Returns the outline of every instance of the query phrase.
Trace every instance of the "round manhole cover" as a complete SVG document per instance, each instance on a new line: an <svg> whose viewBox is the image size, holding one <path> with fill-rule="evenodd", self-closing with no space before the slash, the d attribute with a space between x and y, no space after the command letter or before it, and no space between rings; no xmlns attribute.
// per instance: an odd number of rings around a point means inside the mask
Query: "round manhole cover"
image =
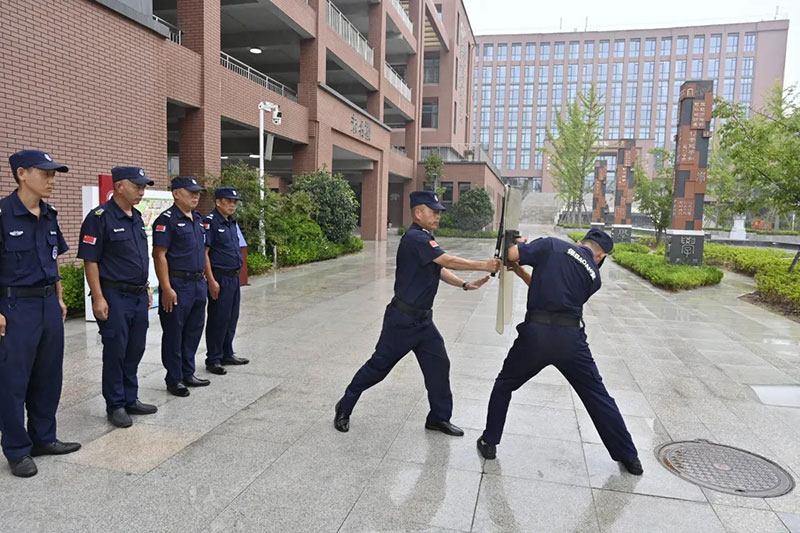
<svg viewBox="0 0 800 533"><path fill-rule="evenodd" d="M730 494L748 497L777 497L790 492L794 487L794 480L784 469L764 457L733 447L700 440L668 443L656 449L656 454L661 464L675 475L700 486Z"/></svg>

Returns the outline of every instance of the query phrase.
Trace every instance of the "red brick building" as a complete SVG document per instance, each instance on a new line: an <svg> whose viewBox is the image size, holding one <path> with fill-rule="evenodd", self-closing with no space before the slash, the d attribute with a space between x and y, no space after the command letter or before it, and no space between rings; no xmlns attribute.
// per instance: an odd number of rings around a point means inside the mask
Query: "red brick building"
<svg viewBox="0 0 800 533"><path fill-rule="evenodd" d="M258 103L266 101L281 106L282 124L266 120L266 131L274 136L271 160L265 162L271 188L284 189L295 175L325 166L346 176L362 200L361 231L365 239L385 239L388 224L408 223L407 194L423 185L424 171L419 163L430 149L447 151L449 201L456 200L463 183L487 187L494 198L503 193L499 174L469 147L472 60L476 44L461 0L387 0L377 3L364 0L48 0L4 0L0 5L0 130L0 148L4 157L22 148L42 148L70 166L70 173L59 177L52 202L60 211L61 224L73 253L82 217L81 186L97 184L97 175L120 163L143 166L156 182L156 188L166 189L170 174L215 175L227 161L245 160L258 166ZM0 194L7 195L15 186L7 164L0 165Z"/></svg>

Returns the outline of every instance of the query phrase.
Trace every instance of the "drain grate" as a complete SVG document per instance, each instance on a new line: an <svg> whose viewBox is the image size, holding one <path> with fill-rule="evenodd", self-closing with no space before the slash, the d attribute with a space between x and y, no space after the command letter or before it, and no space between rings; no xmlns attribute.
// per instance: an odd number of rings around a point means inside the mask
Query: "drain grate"
<svg viewBox="0 0 800 533"><path fill-rule="evenodd" d="M730 494L748 497L776 497L789 493L794 487L794 480L784 469L768 459L744 450L703 440L674 442L663 445L656 450L656 454L661 464L671 472L681 478L700 486Z"/></svg>

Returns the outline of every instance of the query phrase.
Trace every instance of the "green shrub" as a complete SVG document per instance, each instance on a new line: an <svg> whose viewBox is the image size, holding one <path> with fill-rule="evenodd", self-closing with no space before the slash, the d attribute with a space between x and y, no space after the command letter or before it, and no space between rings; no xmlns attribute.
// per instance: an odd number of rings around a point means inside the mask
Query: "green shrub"
<svg viewBox="0 0 800 533"><path fill-rule="evenodd" d="M364 241L360 238L352 234L346 243L339 245L340 249L340 254L348 254L358 252L364 249Z"/></svg>
<svg viewBox="0 0 800 533"><path fill-rule="evenodd" d="M800 269L796 269L792 274L788 273L788 266L782 263L780 264L774 264L764 268L755 274L756 289L759 295L765 300L771 303L785 306L790 313L800 313Z"/></svg>
<svg viewBox="0 0 800 533"><path fill-rule="evenodd" d="M454 205L448 213L452 220L454 227L465 230L478 231L492 223L494 212L489 194L482 188L474 187L460 195L459 201Z"/></svg>
<svg viewBox="0 0 800 533"><path fill-rule="evenodd" d="M621 252L626 252L642 254L646 254L650 253L651 249L647 246L643 244L635 243L619 243L615 245L612 254L615 254Z"/></svg>
<svg viewBox="0 0 800 533"><path fill-rule="evenodd" d="M85 308L84 289L84 269L82 264L65 264L60 267L61 283L64 302L69 311L76 310L82 310Z"/></svg>
<svg viewBox="0 0 800 533"><path fill-rule="evenodd" d="M404 235L407 230L408 229L404 226L400 226L397 230L397 234L401 236Z"/></svg>
<svg viewBox="0 0 800 533"><path fill-rule="evenodd" d="M723 276L722 271L716 267L708 266L695 267L686 265L676 265L667 263L663 255L637 253L621 250L613 255L614 261L651 282L653 285L673 291L692 288L719 283Z"/></svg>
<svg viewBox="0 0 800 533"><path fill-rule="evenodd" d="M722 266L731 270L750 275L754 275L758 272L772 266L778 266L788 270L789 262L794 255L778 250L737 247L711 243L705 243L704 248L704 262L715 265Z"/></svg>
<svg viewBox="0 0 800 533"><path fill-rule="evenodd" d="M204 182L208 190L206 194L213 198L215 186L229 186L236 187L240 195L241 201L234 215L248 245L249 249L254 251L259 249L260 233L259 225L264 216L267 200L261 201L260 196L258 169L249 166L242 161L231 164L226 164L223 168L219 177L208 176L204 177ZM265 180L269 178L265 175Z"/></svg>
<svg viewBox="0 0 800 533"><path fill-rule="evenodd" d="M585 232L581 232L571 231L573 232L568 232L568 237L575 242L581 241L584 237L586 233Z"/></svg>
<svg viewBox="0 0 800 533"><path fill-rule="evenodd" d="M455 227L451 214L448 212L443 212L441 215L439 225L439 229L451 228Z"/></svg>
<svg viewBox="0 0 800 533"><path fill-rule="evenodd" d="M292 187L293 192L307 192L313 200L313 208L311 216L321 229L326 239L335 243L346 243L358 222L357 214L358 202L352 188L341 174L332 174L324 167L312 173L303 174L297 177Z"/></svg>
<svg viewBox="0 0 800 533"><path fill-rule="evenodd" d="M654 248L656 244L656 237L652 236L641 236L643 237L638 237L636 240L637 243L640 244L647 246L650 248Z"/></svg>
<svg viewBox="0 0 800 533"><path fill-rule="evenodd" d="M268 271L273 266L272 261L272 256L258 253L248 253L247 264L248 275L254 276L262 274Z"/></svg>

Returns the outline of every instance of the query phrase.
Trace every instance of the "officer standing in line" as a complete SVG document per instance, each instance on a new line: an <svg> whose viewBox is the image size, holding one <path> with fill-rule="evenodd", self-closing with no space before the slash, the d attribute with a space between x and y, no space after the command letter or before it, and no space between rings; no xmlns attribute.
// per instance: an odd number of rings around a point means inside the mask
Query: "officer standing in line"
<svg viewBox="0 0 800 533"><path fill-rule="evenodd" d="M520 243L509 248L507 257L512 269L529 285L526 320L517 326L518 336L509 352L497 377L489 401L486 428L477 442L478 450L485 459L495 459L497 446L500 442L512 393L551 363L560 371L579 395L613 460L621 462L628 472L639 476L644 472L636 449L614 399L608 394L588 346L582 318L582 306L601 286L599 267L613 248L613 239L601 229L590 229L582 241L574 245L558 238L541 238L529 243ZM519 265L533 266L532 276Z"/></svg>
<svg viewBox="0 0 800 533"><path fill-rule="evenodd" d="M215 191L215 209L204 218L204 226L206 233L206 251L209 259L206 268L209 296L207 311L206 340L207 347L206 368L209 372L224 376L227 372L223 365L243 365L249 363L248 359L235 356L232 345L239 316L240 298L239 272L242 267L242 259L239 238L238 224L232 216L236 210L240 199L239 191L233 187L218 187Z"/></svg>
<svg viewBox="0 0 800 533"><path fill-rule="evenodd" d="M56 172L68 172L68 167L54 162L48 153L36 150L21 150L8 158L18 188L0 201L0 427L2 449L14 476L31 477L39 472L32 457L44 455L61 455L75 452L82 446L78 443L62 442L56 438L56 413L62 389L64 345L64 325L67 309L63 301L57 258L68 250L57 220L57 211L43 200L50 197L54 186ZM24 423L27 409L27 431Z"/></svg>
<svg viewBox="0 0 800 533"><path fill-rule="evenodd" d="M436 243L432 232L438 227L441 214L445 209L433 191L417 191L410 194L413 222L401 240L397 253L394 297L385 312L382 331L373 355L358 371L335 408L334 426L339 432L349 431L349 417L362 392L384 379L398 361L413 349L423 373L430 406L425 425L426 429L435 430L454 436L463 436L463 430L451 423L452 397L449 381L450 364L442 337L432 320L432 306L440 281L467 290L476 290L488 281L489 275L471 283L461 279L451 270L473 270L493 273L498 271L501 265L500 260L472 261L448 254Z"/></svg>
<svg viewBox="0 0 800 533"><path fill-rule="evenodd" d="M187 387L208 386L211 381L195 377L195 355L203 331L207 293L207 285L204 275L208 261L205 250L205 232L200 215L196 210L201 191L206 191L194 177L174 177L171 187L175 203L155 220L153 227L153 256L160 289L159 315L162 328L162 362L167 372L165 380L168 391L175 396L184 397L189 396L190 392Z"/></svg>
<svg viewBox="0 0 800 533"><path fill-rule="evenodd" d="M149 319L148 312L153 300L148 287L149 264L148 243L141 214L135 207L142 199L147 186L154 184L140 167L118 166L111 170L114 189L112 198L94 209L86 216L81 229L78 257L84 260L86 277L91 291L93 312L98 323L103 344L102 390L109 421L116 427L124 428L132 426L131 414L145 415L155 413L158 407L138 401L137 369L145 350Z"/></svg>

